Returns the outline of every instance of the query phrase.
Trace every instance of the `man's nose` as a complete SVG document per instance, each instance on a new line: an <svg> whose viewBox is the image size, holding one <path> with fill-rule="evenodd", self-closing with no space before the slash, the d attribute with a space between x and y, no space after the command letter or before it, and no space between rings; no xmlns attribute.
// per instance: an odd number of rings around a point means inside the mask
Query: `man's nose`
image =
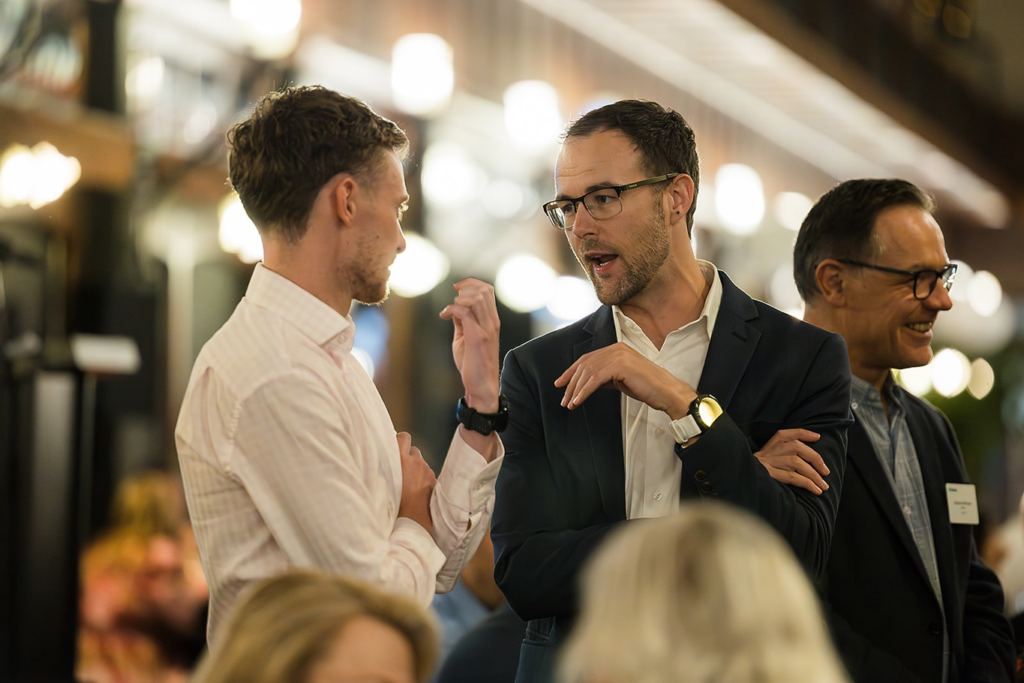
<svg viewBox="0 0 1024 683"><path fill-rule="evenodd" d="M571 231L574 236L578 238L593 234L596 230L596 221L585 206L582 200L576 204L575 219Z"/></svg>
<svg viewBox="0 0 1024 683"><path fill-rule="evenodd" d="M952 309L953 303L949 292L940 280L939 281L928 298L924 300L925 305L931 308L942 311Z"/></svg>

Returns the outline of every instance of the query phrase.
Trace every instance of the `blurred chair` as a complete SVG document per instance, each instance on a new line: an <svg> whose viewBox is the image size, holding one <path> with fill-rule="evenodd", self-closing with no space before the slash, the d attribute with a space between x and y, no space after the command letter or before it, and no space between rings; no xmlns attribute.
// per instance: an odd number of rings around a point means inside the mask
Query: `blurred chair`
<svg viewBox="0 0 1024 683"><path fill-rule="evenodd" d="M605 683L682 683L712 681L724 683L837 683L848 681L830 642L819 605L810 582L782 538L764 522L740 510L720 504L685 504L678 515L628 523L612 534L590 561L583 578L581 615L560 663L561 682L598 681Z"/></svg>

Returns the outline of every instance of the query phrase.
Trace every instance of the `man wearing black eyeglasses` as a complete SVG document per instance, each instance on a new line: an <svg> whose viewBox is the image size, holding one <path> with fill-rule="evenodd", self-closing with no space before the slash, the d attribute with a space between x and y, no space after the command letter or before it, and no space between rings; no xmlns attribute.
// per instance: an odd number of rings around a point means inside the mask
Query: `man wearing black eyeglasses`
<svg viewBox="0 0 1024 683"><path fill-rule="evenodd" d="M794 276L806 304L805 321L845 336L852 372L852 408L856 423L849 429L848 465L822 592L834 639L855 683L947 683L1013 681L1015 659L1012 632L1002 613L1003 594L995 575L979 561L970 526L978 523L976 496L967 481L959 448L951 426L940 412L895 384L891 369L924 366L932 359L933 325L939 313L950 308L956 265L949 262L930 196L903 180L856 180L842 183L821 197L804 220L795 245Z"/></svg>
<svg viewBox="0 0 1024 683"><path fill-rule="evenodd" d="M823 570L839 501L849 414L849 369L843 340L751 299L711 263L696 259L690 241L699 183L699 162L692 130L679 114L651 102L621 101L586 114L569 128L555 167L556 198L543 206L553 226L563 232L604 306L585 319L510 351L503 366L502 387L512 406L503 441L507 452L498 481L492 531L496 554L496 579L515 612L529 621L517 681L548 681L556 653L576 614L576 585L581 566L610 530L635 519L673 514L683 499L720 499L757 513L781 532L812 576ZM803 489L779 482L798 477Z"/></svg>

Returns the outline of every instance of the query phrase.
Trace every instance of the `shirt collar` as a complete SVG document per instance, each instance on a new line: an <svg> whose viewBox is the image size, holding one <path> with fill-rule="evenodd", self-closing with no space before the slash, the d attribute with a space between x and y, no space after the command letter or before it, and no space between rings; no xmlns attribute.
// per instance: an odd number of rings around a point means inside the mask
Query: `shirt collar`
<svg viewBox="0 0 1024 683"><path fill-rule="evenodd" d="M288 279L258 263L254 271L246 292L245 298L251 303L271 311L309 337L319 346L323 347L336 338L342 335L342 343L347 343L349 349L354 338L354 325L351 316L344 316L310 293Z"/></svg>
<svg viewBox="0 0 1024 683"><path fill-rule="evenodd" d="M717 319L722 297L722 288L721 279L717 267L708 261L698 259L697 262L706 281L710 285L703 309L694 323L706 317L706 327L708 338L710 339ZM637 326L617 305L613 305L612 309L617 339L621 340L623 336L623 329Z"/></svg>
<svg viewBox="0 0 1024 683"><path fill-rule="evenodd" d="M864 403L882 406L881 394L873 385L855 375L851 375L851 399L853 403ZM903 389L895 381L890 371L883 385L883 390L889 403L902 410L901 394Z"/></svg>

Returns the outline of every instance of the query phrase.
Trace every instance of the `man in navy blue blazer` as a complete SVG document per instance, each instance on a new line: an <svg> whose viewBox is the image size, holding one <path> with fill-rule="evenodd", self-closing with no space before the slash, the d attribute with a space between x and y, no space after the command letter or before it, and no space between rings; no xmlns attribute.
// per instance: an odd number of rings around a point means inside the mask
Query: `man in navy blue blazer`
<svg viewBox="0 0 1024 683"><path fill-rule="evenodd" d="M995 574L979 561L970 525L978 522L977 499L967 480L958 443L948 420L931 405L903 390L893 379L892 369L924 366L932 359L932 327L939 313L949 309L956 267L949 262L931 198L909 182L896 179L865 179L843 182L821 197L805 218L795 245L793 276L806 303L805 320L842 335L847 342L852 374L852 405L855 421L849 431L848 465L826 573L819 583L834 640L855 683L1008 683L1014 680L1015 654L1012 630L1002 613L1003 594Z"/></svg>
<svg viewBox="0 0 1024 683"><path fill-rule="evenodd" d="M498 481L492 532L496 553L495 579L518 615L529 622L516 681L550 681L554 657L575 616L580 568L611 528L633 519L674 514L681 499L718 499L746 508L771 523L787 540L812 577L825 568L842 485L849 414L849 367L842 338L797 320L747 296L712 264L695 258L690 240L699 182L699 163L692 129L679 114L652 102L627 100L591 111L569 127L555 167L556 199L543 207L554 226L562 230L603 305L589 317L512 350L505 359L501 386L511 405L509 426L503 434L506 456Z"/></svg>

